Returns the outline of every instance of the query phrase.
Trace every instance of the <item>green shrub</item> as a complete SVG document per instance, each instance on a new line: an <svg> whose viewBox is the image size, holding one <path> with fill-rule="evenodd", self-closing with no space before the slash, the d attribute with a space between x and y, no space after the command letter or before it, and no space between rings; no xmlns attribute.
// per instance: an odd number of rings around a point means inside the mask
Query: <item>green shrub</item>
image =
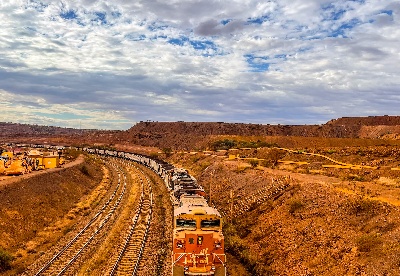
<svg viewBox="0 0 400 276"><path fill-rule="evenodd" d="M304 207L304 205L301 201L300 199L292 199L289 203L289 213L292 214L293 214L297 211Z"/></svg>
<svg viewBox="0 0 400 276"><path fill-rule="evenodd" d="M11 263L13 261L14 257L9 253L2 248L0 248L0 272L6 271L12 268Z"/></svg>
<svg viewBox="0 0 400 276"><path fill-rule="evenodd" d="M211 150L227 150L233 148L235 148L237 145L235 140L223 139L225 140L219 140L212 143L211 144L210 146Z"/></svg>

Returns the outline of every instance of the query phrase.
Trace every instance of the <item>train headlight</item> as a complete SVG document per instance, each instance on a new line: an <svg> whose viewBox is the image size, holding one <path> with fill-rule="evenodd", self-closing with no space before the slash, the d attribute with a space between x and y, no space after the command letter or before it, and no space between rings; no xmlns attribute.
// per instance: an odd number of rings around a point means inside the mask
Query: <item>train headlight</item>
<svg viewBox="0 0 400 276"><path fill-rule="evenodd" d="M221 241L218 240L214 242L214 245L215 249L220 249L221 247Z"/></svg>
<svg viewBox="0 0 400 276"><path fill-rule="evenodd" d="M184 240L177 240L176 244L176 248L181 249L183 248L185 243Z"/></svg>

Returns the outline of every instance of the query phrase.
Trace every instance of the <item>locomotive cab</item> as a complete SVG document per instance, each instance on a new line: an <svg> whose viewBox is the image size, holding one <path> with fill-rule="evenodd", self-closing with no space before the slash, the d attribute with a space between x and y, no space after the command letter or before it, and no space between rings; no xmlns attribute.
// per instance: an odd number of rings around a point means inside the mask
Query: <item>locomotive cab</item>
<svg viewBox="0 0 400 276"><path fill-rule="evenodd" d="M220 215L216 209L207 205L205 199L197 195L185 195L181 200L183 206L175 209L174 216L173 247L173 275L189 275L198 276L213 275L218 276L226 274L225 266L224 239L222 232L222 220Z"/></svg>

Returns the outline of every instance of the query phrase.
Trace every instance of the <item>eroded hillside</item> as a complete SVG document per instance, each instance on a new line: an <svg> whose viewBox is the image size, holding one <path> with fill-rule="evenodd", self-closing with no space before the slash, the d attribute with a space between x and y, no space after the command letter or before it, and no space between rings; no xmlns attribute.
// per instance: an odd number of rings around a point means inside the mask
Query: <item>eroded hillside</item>
<svg viewBox="0 0 400 276"><path fill-rule="evenodd" d="M117 144L128 145L132 144L162 148L183 149L189 150L194 149L206 149L210 138L215 136L226 135L244 136L295 137L346 138L374 138L397 139L400 132L400 116L371 116L369 117L346 117L332 120L324 124L318 125L279 125L212 122L139 122L127 130L114 131L66 128L6 123L0 123L0 138L8 142L47 144L84 145L94 144L112 146Z"/></svg>
<svg viewBox="0 0 400 276"><path fill-rule="evenodd" d="M177 154L169 157L169 161L190 169L209 194L211 188L211 200L225 216L225 226L226 248L228 253L229 275L396 275L400 262L400 248L397 241L400 237L400 225L398 221L400 214L400 194L399 175L395 173L387 176L381 176L375 171L375 177L368 180L359 178L350 179L337 170L327 170L326 175L297 170L295 165L289 168L285 165L267 166L255 166L243 160L228 160L225 155L220 156L203 154ZM350 160L349 151L345 151L343 155L337 154L337 159Z"/></svg>

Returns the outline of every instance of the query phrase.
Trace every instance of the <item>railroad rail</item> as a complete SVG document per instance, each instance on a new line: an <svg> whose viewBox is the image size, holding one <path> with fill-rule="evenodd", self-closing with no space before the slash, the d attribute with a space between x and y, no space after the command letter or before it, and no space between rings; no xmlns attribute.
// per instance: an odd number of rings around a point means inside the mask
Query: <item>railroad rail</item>
<svg viewBox="0 0 400 276"><path fill-rule="evenodd" d="M137 208L135 216L129 229L124 242L120 250L117 258L113 263L109 276L118 275L137 275L140 265L148 235L152 218L153 196L151 182L141 169L131 164L130 165L139 171L141 179L141 195L139 204Z"/></svg>
<svg viewBox="0 0 400 276"><path fill-rule="evenodd" d="M67 272L75 261L79 258L96 238L100 232L109 221L111 217L120 204L123 197L124 197L127 185L126 176L121 168L113 165L115 170L118 172L118 183L108 200L86 225L82 228L80 232L76 235L35 274L35 276L44 275L55 275L60 276Z"/></svg>

